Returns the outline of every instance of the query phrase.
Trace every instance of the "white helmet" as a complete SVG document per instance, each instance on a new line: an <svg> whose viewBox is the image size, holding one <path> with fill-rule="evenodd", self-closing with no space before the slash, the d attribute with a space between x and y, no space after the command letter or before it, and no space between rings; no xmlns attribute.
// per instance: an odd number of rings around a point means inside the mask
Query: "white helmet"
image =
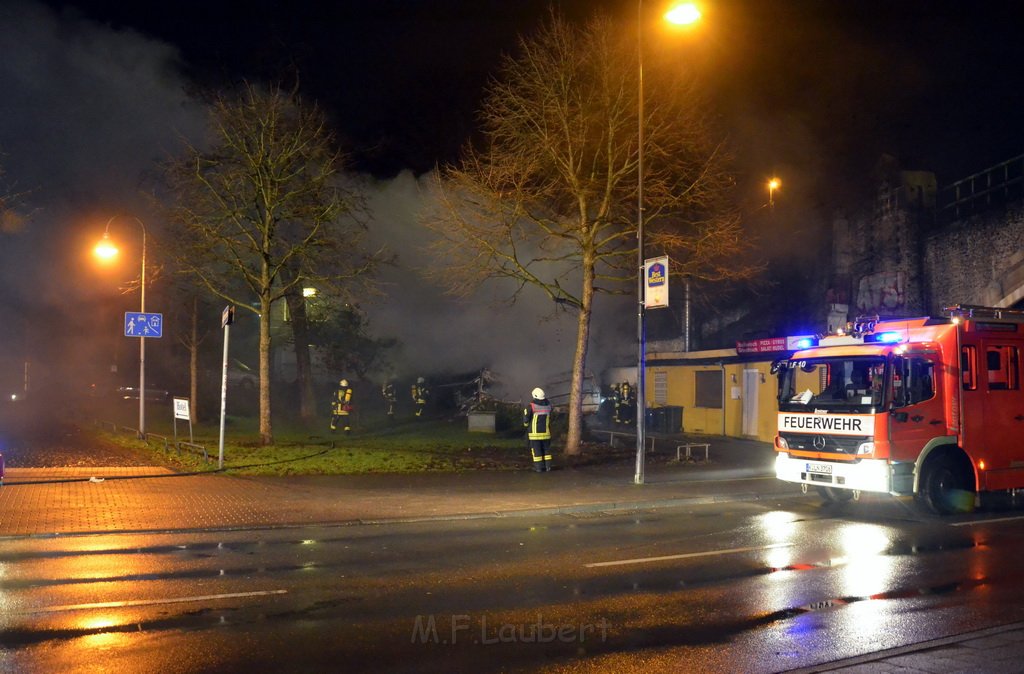
<svg viewBox="0 0 1024 674"><path fill-rule="evenodd" d="M340 382L340 386L345 387L349 386L348 385L348 383L346 379L342 379Z"/></svg>
<svg viewBox="0 0 1024 674"><path fill-rule="evenodd" d="M417 383L421 384L425 381L423 377L418 377L417 379Z"/></svg>
<svg viewBox="0 0 1024 674"><path fill-rule="evenodd" d="M544 391L540 387L534 388L531 394L533 399L538 400L542 400L546 398Z"/></svg>

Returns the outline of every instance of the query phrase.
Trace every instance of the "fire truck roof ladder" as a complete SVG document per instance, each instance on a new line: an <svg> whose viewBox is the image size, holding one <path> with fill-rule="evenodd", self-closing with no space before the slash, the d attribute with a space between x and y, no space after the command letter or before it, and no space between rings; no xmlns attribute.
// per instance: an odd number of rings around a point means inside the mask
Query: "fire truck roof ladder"
<svg viewBox="0 0 1024 674"><path fill-rule="evenodd" d="M970 305L955 305L943 309L949 314L951 318L959 318L965 320L971 319L978 320L992 319L1018 323L1024 323L1024 311L1016 309Z"/></svg>

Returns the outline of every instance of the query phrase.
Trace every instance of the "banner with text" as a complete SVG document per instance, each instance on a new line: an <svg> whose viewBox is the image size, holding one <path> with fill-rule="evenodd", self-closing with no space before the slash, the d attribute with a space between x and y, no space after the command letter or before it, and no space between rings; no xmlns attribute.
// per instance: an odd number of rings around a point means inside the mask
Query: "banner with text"
<svg viewBox="0 0 1024 674"><path fill-rule="evenodd" d="M644 304L645 308L664 308L669 306L668 261L668 256L645 259L644 271L645 285Z"/></svg>

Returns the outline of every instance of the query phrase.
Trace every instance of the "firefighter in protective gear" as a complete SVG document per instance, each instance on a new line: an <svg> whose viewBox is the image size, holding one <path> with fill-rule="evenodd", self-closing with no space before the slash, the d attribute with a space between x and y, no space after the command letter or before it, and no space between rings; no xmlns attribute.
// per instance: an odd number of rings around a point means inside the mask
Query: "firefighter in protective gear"
<svg viewBox="0 0 1024 674"><path fill-rule="evenodd" d="M618 416L622 424L627 425L631 425L635 416L636 402L636 395L634 389L627 380L620 385L620 401L621 410Z"/></svg>
<svg viewBox="0 0 1024 674"><path fill-rule="evenodd" d="M332 402L332 416L330 426L331 433L334 433L340 424L347 435L351 432L351 425L350 421L352 409L352 402L353 391L346 379L341 379L334 395Z"/></svg>
<svg viewBox="0 0 1024 674"><path fill-rule="evenodd" d="M613 415L613 422L615 425L619 425L623 423L622 419L623 409L623 402L621 384L615 383L612 387Z"/></svg>
<svg viewBox="0 0 1024 674"><path fill-rule="evenodd" d="M544 391L540 387L532 390L532 400L523 412L523 424L527 430L529 445L531 450L534 472L541 472L551 471L552 459L550 446L551 440L550 421L552 410L552 405L546 398Z"/></svg>
<svg viewBox="0 0 1024 674"><path fill-rule="evenodd" d="M417 418L422 417L424 411L428 400L429 400L430 392L423 377L418 377L416 381L411 388L411 393L415 408L415 415Z"/></svg>
<svg viewBox="0 0 1024 674"><path fill-rule="evenodd" d="M386 415L389 422L393 422L394 420L396 397L394 382L388 379L382 386L381 392L385 405Z"/></svg>

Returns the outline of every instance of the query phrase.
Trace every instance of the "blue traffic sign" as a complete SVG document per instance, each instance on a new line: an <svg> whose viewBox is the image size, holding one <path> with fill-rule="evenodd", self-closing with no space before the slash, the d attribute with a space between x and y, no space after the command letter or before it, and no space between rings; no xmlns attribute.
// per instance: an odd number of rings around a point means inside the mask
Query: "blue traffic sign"
<svg viewBox="0 0 1024 674"><path fill-rule="evenodd" d="M153 313L125 312L124 335L128 337L138 337L161 338L163 322L161 313Z"/></svg>

